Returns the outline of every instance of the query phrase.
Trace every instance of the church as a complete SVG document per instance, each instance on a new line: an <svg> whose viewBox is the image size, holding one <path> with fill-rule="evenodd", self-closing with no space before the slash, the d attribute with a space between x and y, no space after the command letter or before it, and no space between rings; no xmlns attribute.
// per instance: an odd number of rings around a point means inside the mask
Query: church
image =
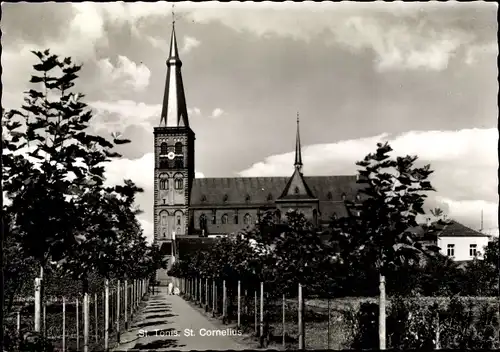
<svg viewBox="0 0 500 352"><path fill-rule="evenodd" d="M319 227L327 225L332 216L342 217L346 215L344 200L357 200L360 187L356 182L358 176L304 176L302 172L303 163L302 158L298 114L296 137L294 171L289 177L243 177L221 178L195 178L195 133L190 127L185 93L181 71L182 63L179 56L175 27L172 28L169 56L166 62L167 70L165 88L159 125L154 130L154 242L160 245L166 255L172 255L170 263L181 253L174 254L173 248L182 251L178 245L184 241L227 235L256 224L263 212L272 211L278 221L283 218L286 211L292 208L303 212L312 223ZM165 270L160 270L157 275L157 279L163 284L169 279ZM173 239L176 244L172 247Z"/></svg>

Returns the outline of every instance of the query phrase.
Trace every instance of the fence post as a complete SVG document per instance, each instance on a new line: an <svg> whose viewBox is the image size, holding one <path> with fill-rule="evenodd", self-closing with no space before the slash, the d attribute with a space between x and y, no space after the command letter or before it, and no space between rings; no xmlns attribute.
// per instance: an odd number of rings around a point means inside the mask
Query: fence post
<svg viewBox="0 0 500 352"><path fill-rule="evenodd" d="M41 287L42 283L40 278L35 278L35 309L34 326L35 332L41 333Z"/></svg>
<svg viewBox="0 0 500 352"><path fill-rule="evenodd" d="M303 315L303 303L302 290L302 286L299 282L298 289L298 320L299 346L299 350L303 350L305 345L304 340L304 336Z"/></svg>
<svg viewBox="0 0 500 352"><path fill-rule="evenodd" d="M213 298L212 313L213 317L215 317L216 313L216 290L217 292L216 287L216 283L214 279L213 282L213 295L212 300Z"/></svg>
<svg viewBox="0 0 500 352"><path fill-rule="evenodd" d="M79 348L79 301L77 296L75 303L76 305L76 349L78 352Z"/></svg>
<svg viewBox="0 0 500 352"><path fill-rule="evenodd" d="M254 306L255 324L255 335L258 336L258 312L257 293L257 289L255 289L254 294Z"/></svg>
<svg viewBox="0 0 500 352"><path fill-rule="evenodd" d="M198 299L200 307L202 306L202 279L203 278L199 277L199 282Z"/></svg>
<svg viewBox="0 0 500 352"><path fill-rule="evenodd" d="M43 336L46 337L47 337L47 333L46 318L46 302L43 302L42 307L43 305Z"/></svg>
<svg viewBox="0 0 500 352"><path fill-rule="evenodd" d="M285 294L283 294L282 311L282 322L283 326L282 341L283 348L285 349L286 345L286 299Z"/></svg>
<svg viewBox="0 0 500 352"><path fill-rule="evenodd" d="M238 280L237 295L237 329L240 329L241 321L241 282L242 281Z"/></svg>
<svg viewBox="0 0 500 352"><path fill-rule="evenodd" d="M121 284L119 279L117 282L118 289L117 287L117 297L116 315L116 324L117 338L117 342L120 343L120 328L119 324L120 320L120 294Z"/></svg>
<svg viewBox="0 0 500 352"><path fill-rule="evenodd" d="M264 312L264 284L261 280L260 287L260 336L263 336L264 334L264 316L263 318Z"/></svg>
<svg viewBox="0 0 500 352"><path fill-rule="evenodd" d="M440 329L439 310L439 305L438 308L436 311L436 323L435 342L435 349L438 350L440 349Z"/></svg>
<svg viewBox="0 0 500 352"><path fill-rule="evenodd" d="M105 279L105 300L104 304L105 312L104 341L104 348L107 352L109 348L108 344L109 334L109 279Z"/></svg>
<svg viewBox="0 0 500 352"><path fill-rule="evenodd" d="M85 292L84 295L83 304L84 324L84 332L83 330L84 336L84 352L88 352L89 336L89 296L87 292Z"/></svg>
<svg viewBox="0 0 500 352"><path fill-rule="evenodd" d="M94 306L95 324L95 342L98 343L98 296L96 292L94 295Z"/></svg>
<svg viewBox="0 0 500 352"><path fill-rule="evenodd" d="M208 282L208 278L206 278L205 285L205 306L208 307L209 301L208 291L208 287L209 283Z"/></svg>
<svg viewBox="0 0 500 352"><path fill-rule="evenodd" d="M128 282L126 279L124 282L124 315L125 329L129 330L128 329L128 322L127 315L128 305L127 307L128 301Z"/></svg>
<svg viewBox="0 0 500 352"><path fill-rule="evenodd" d="M62 351L65 352L66 350L66 346L65 348L66 342L66 331L65 327L66 315L66 304L65 297L62 297Z"/></svg>
<svg viewBox="0 0 500 352"><path fill-rule="evenodd" d="M330 319L331 313L330 298L329 296L327 301L328 305L328 311L327 309L328 315L327 332L327 348L330 349Z"/></svg>
<svg viewBox="0 0 500 352"><path fill-rule="evenodd" d="M379 288L380 292L379 301L379 350L386 350L386 312L385 281L385 276L379 274Z"/></svg>
<svg viewBox="0 0 500 352"><path fill-rule="evenodd" d="M223 302L222 313L223 317L222 318L224 323L227 324L227 310L226 312L227 306L226 308L227 302L227 297L226 284L226 280L223 280Z"/></svg>

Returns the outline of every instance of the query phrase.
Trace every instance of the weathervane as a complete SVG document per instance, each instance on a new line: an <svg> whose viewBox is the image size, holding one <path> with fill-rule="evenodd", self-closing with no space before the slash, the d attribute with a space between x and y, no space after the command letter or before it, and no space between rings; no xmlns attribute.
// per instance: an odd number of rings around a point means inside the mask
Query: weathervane
<svg viewBox="0 0 500 352"><path fill-rule="evenodd" d="M175 4L173 2L172 7L172 24L174 27L175 23L175 13L174 8Z"/></svg>

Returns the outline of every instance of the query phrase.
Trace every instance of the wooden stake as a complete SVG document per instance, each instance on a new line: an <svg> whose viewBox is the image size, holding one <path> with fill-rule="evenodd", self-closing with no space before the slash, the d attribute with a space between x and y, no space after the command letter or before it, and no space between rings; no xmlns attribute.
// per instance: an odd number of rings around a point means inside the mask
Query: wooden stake
<svg viewBox="0 0 500 352"><path fill-rule="evenodd" d="M84 352L88 352L89 338L89 297L87 292L85 293L84 294L83 304L84 324L84 332L83 330L84 338Z"/></svg>
<svg viewBox="0 0 500 352"><path fill-rule="evenodd" d="M303 350L305 349L304 336L303 315L303 303L302 290L302 286L303 285L299 284L298 289L298 320L299 346L299 350Z"/></svg>
<svg viewBox="0 0 500 352"><path fill-rule="evenodd" d="M380 294L379 299L379 350L386 350L386 310L385 305L386 307L385 286L385 278L382 274L379 277L380 284L379 285Z"/></svg>
<svg viewBox="0 0 500 352"><path fill-rule="evenodd" d="M62 311L63 309L62 316L62 351L65 352L66 350L66 329L65 325L66 319L66 304L65 297L63 297L62 300Z"/></svg>
<svg viewBox="0 0 500 352"><path fill-rule="evenodd" d="M237 329L240 329L241 323L241 282L242 281L238 280L237 297Z"/></svg>
<svg viewBox="0 0 500 352"><path fill-rule="evenodd" d="M95 342L98 343L98 296L96 292L94 295L94 306L95 324Z"/></svg>
<svg viewBox="0 0 500 352"><path fill-rule="evenodd" d="M223 321L225 322L226 316L226 312L227 306L226 308L227 302L227 297L226 284L226 280L223 280L223 305L222 309Z"/></svg>
<svg viewBox="0 0 500 352"><path fill-rule="evenodd" d="M285 335L286 337L286 303L285 294L283 294L282 311L282 322L283 326L282 341L283 348L287 347L286 346Z"/></svg>
<svg viewBox="0 0 500 352"><path fill-rule="evenodd" d="M40 278L35 278L35 307L34 326L35 332L41 333L41 287L42 283Z"/></svg>
<svg viewBox="0 0 500 352"><path fill-rule="evenodd" d="M129 330L128 329L128 319L127 315L128 307L128 282L126 279L124 282L124 313L125 329Z"/></svg>
<svg viewBox="0 0 500 352"><path fill-rule="evenodd" d="M104 347L105 351L109 351L109 298L109 281L107 278L105 281L105 300L104 305L105 313L104 340Z"/></svg>
<svg viewBox="0 0 500 352"><path fill-rule="evenodd" d="M76 348L78 352L79 350L79 301L77 297L76 299Z"/></svg>
<svg viewBox="0 0 500 352"><path fill-rule="evenodd" d="M260 336L263 336L264 334L264 284L262 281L260 284Z"/></svg>
<svg viewBox="0 0 500 352"><path fill-rule="evenodd" d="M255 335L258 336L258 313L257 294L257 290L255 290L254 293L254 306L255 324Z"/></svg>

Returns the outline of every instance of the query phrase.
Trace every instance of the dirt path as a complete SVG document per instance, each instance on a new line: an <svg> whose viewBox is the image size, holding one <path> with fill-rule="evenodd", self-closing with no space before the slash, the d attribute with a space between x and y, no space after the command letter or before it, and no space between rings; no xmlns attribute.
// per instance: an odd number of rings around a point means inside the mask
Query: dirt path
<svg viewBox="0 0 500 352"><path fill-rule="evenodd" d="M250 348L234 341L230 334L236 334L235 330L217 327L204 316L193 308L179 296L168 295L166 287L160 287L160 293L150 296L145 306L140 312L128 332L122 334L121 339L122 343L113 351L135 351L148 350L161 351L178 350L182 351L197 350L242 350Z"/></svg>

